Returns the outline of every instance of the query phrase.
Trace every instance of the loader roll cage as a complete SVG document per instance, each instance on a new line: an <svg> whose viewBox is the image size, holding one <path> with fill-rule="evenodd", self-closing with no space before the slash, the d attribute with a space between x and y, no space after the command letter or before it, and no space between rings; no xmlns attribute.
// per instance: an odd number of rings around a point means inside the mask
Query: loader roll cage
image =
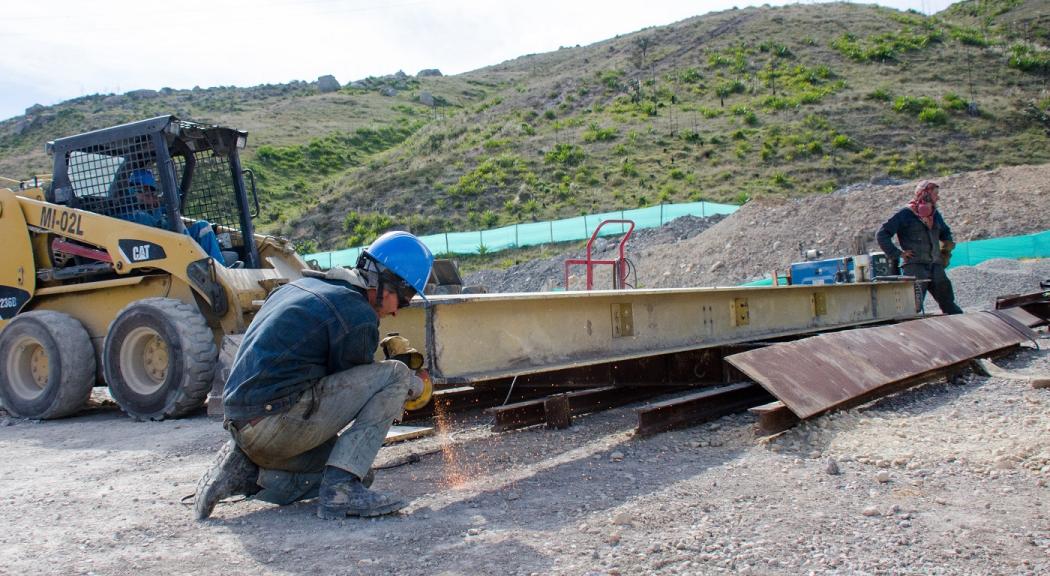
<svg viewBox="0 0 1050 576"><path fill-rule="evenodd" d="M259 268L262 263L254 240L253 218L258 215L258 201L251 172L241 168L238 151L246 145L247 132L184 121L172 116L159 117L94 131L49 142L46 149L53 159L52 183L45 193L47 201L177 232L185 230L187 221L205 220L213 226L223 249L236 252L249 268ZM155 193L145 194L141 184L143 171L148 171L155 181ZM252 203L242 177L246 173L250 176Z"/></svg>

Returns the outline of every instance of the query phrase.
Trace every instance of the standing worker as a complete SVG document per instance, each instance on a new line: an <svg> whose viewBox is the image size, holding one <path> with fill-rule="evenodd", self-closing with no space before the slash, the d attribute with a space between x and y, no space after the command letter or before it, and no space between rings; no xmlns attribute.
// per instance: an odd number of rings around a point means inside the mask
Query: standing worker
<svg viewBox="0 0 1050 576"><path fill-rule="evenodd" d="M903 267L898 269L904 274L929 283L922 283L920 301L924 300L929 289L943 313L950 314L960 314L963 310L956 304L952 285L945 272L955 243L950 229L936 207L939 188L937 183L923 180L917 185L913 199L880 227L877 233L877 242L894 267L903 256ZM900 249L892 241L893 236L897 237Z"/></svg>
<svg viewBox="0 0 1050 576"><path fill-rule="evenodd" d="M319 496L318 516L325 519L389 514L407 505L397 495L371 490L371 465L393 421L402 414L405 401L421 395L424 383L404 364L396 360L372 361L379 342L379 320L408 305L414 294L422 295L433 261L433 254L418 238L406 232L387 232L363 251L354 269L334 268L325 273L306 271L307 276L279 288L265 302L246 332L223 390L224 426L232 436L198 484L195 505L197 519L207 519L218 501L236 494L282 505Z"/></svg>

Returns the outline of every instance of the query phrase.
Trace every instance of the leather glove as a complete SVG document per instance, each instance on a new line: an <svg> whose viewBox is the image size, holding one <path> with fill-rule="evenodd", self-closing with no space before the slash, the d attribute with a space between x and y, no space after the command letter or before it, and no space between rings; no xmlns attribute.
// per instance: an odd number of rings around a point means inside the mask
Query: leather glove
<svg viewBox="0 0 1050 576"><path fill-rule="evenodd" d="M413 400L418 398L424 393L424 382L417 374L413 374L410 378L410 382L407 395L407 400Z"/></svg>
<svg viewBox="0 0 1050 576"><path fill-rule="evenodd" d="M949 241L945 241L941 243L940 254L942 263L944 268L948 268L950 261L952 252L955 246L955 242Z"/></svg>

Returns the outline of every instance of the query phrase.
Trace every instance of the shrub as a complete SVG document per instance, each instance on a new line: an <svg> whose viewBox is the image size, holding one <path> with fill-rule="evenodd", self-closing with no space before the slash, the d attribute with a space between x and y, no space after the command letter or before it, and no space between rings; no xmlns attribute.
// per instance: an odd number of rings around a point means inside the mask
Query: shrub
<svg viewBox="0 0 1050 576"><path fill-rule="evenodd" d="M966 109L967 105L965 101L959 96L953 93L948 93L943 96L943 108L947 110L958 111Z"/></svg>
<svg viewBox="0 0 1050 576"><path fill-rule="evenodd" d="M852 140L847 136L843 134L838 134L833 137L832 141L832 145L834 148L845 149L852 149L854 146Z"/></svg>
<svg viewBox="0 0 1050 576"><path fill-rule="evenodd" d="M616 91L621 89L621 80L624 76L624 72L620 70L605 70L597 72L598 79L607 89Z"/></svg>
<svg viewBox="0 0 1050 576"><path fill-rule="evenodd" d="M946 123L948 119L947 113L942 109L935 107L931 107L925 108L918 113L918 119L923 122L934 125L942 125Z"/></svg>
<svg viewBox="0 0 1050 576"><path fill-rule="evenodd" d="M1030 44L1018 43L1010 47L1010 56L1008 60L1008 66L1025 72L1037 73L1046 71L1050 73L1050 51L1040 51Z"/></svg>
<svg viewBox="0 0 1050 576"><path fill-rule="evenodd" d="M753 109L748 107L744 107L739 110L734 110L734 115L741 117L745 123L750 126L754 126L758 124L758 119L756 114Z"/></svg>
<svg viewBox="0 0 1050 576"><path fill-rule="evenodd" d="M890 92L886 89L881 87L865 95L865 99L871 100L889 102L892 98Z"/></svg>
<svg viewBox="0 0 1050 576"><path fill-rule="evenodd" d="M893 107L895 111L916 114L927 108L937 108L937 103L929 97L922 97L900 96L894 102Z"/></svg>
<svg viewBox="0 0 1050 576"><path fill-rule="evenodd" d="M609 141L615 139L619 131L615 127L607 128L603 128L596 122L592 122L583 134L583 139L588 142L601 141Z"/></svg>
<svg viewBox="0 0 1050 576"><path fill-rule="evenodd" d="M682 72L679 76L679 80L688 84L697 84L703 79L702 75L698 68L691 67Z"/></svg>
<svg viewBox="0 0 1050 576"><path fill-rule="evenodd" d="M977 29L960 27L953 27L949 33L952 38L963 44L972 46L985 47L991 44L987 37Z"/></svg>
<svg viewBox="0 0 1050 576"><path fill-rule="evenodd" d="M781 172L775 172L772 178L772 183L777 186L783 188L789 188L793 186L793 181L785 174Z"/></svg>
<svg viewBox="0 0 1050 576"><path fill-rule="evenodd" d="M570 166L575 166L581 164L585 156L583 149L575 145L562 143L557 145L545 154L544 161L548 164L556 164Z"/></svg>

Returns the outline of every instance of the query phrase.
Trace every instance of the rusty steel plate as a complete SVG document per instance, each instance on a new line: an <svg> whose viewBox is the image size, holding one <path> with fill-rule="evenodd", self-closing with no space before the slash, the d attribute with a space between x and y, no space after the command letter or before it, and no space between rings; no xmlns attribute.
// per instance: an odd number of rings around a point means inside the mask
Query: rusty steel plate
<svg viewBox="0 0 1050 576"><path fill-rule="evenodd" d="M990 313L977 313L932 317L879 327L855 329L820 335L792 342L777 344L725 357L728 362L764 387L801 418L807 418L860 398L874 398L879 390L900 382L1033 339L1037 335L1017 323L1010 323Z"/></svg>

